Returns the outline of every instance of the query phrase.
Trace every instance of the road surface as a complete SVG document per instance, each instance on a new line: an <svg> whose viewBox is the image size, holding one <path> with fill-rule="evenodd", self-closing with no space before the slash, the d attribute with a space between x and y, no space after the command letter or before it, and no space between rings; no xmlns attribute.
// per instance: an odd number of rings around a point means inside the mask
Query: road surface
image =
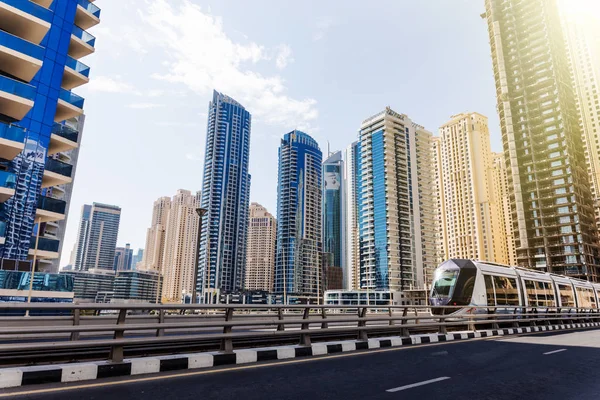
<svg viewBox="0 0 600 400"><path fill-rule="evenodd" d="M282 399L291 400L330 399L530 399L600 399L600 329L575 332L556 332L426 345L413 347L374 350L363 352L208 370L181 371L175 373L92 381L88 383L32 386L4 392L1 396L30 400L75 399L113 400L117 399L236 400Z"/></svg>

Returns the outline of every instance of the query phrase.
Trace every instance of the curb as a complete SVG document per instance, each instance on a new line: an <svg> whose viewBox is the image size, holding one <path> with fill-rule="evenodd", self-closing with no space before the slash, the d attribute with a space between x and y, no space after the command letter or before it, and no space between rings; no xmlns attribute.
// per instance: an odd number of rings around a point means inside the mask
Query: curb
<svg viewBox="0 0 600 400"><path fill-rule="evenodd" d="M380 348L416 345L421 344L537 332L594 327L600 327L600 323L596 322L518 328L498 329L442 334L424 334L407 337L393 337L373 338L366 341L345 341L318 343L307 346L289 346L235 350L231 353L212 352L128 359L118 364L106 361L68 364L11 368L0 369L0 388L6 388L48 383L67 383L106 378L147 374L180 370L207 368L226 365L236 365L266 361L298 358Z"/></svg>

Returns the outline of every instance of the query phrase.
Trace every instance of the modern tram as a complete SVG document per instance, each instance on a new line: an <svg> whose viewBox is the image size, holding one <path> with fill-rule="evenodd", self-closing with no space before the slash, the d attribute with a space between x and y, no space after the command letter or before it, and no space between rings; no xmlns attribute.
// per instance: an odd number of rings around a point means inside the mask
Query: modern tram
<svg viewBox="0 0 600 400"><path fill-rule="evenodd" d="M597 308L600 300L600 284L539 271L487 262L462 259L450 259L439 265L435 272L430 293L430 302L433 314L461 315L467 313L470 308L487 306L534 307L540 312L544 312L548 308L558 307L562 308L585 309ZM466 306L457 310L440 308L434 306Z"/></svg>

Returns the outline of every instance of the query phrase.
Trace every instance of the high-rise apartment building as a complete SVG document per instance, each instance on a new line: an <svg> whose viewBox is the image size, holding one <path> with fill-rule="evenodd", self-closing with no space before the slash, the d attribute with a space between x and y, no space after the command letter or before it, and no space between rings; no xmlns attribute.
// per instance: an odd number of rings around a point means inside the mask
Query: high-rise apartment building
<svg viewBox="0 0 600 400"><path fill-rule="evenodd" d="M78 126L69 123L83 114L84 100L71 90L89 82L89 68L78 60L94 51L95 38L85 31L99 23L100 9L92 3L75 0L43 1L0 0L0 203L0 257L2 264L27 261L35 255L41 270L50 270L59 256L59 235L54 225L65 218L68 199L53 188L70 183L73 177L73 167L69 162L68 152L78 146ZM37 252L35 248L37 231L39 235Z"/></svg>
<svg viewBox="0 0 600 400"><path fill-rule="evenodd" d="M578 2L559 0L559 10L562 20L574 83L577 103L580 119L580 127L583 133L584 151L592 193L594 197L596 223L600 230L600 86L600 34L598 30L600 23L600 16L586 9L585 2L578 6Z"/></svg>
<svg viewBox="0 0 600 400"><path fill-rule="evenodd" d="M443 246L448 252L444 258L460 258L482 260L501 263L507 263L493 243L502 243L506 239L499 237L499 228L505 228L500 224L494 225L493 221L496 217L496 205L492 203L494 186L492 179L492 157L487 118L479 113L469 112L455 115L446 123L440 127L441 171L440 181L442 186L440 194L443 198L444 209L445 233L443 237Z"/></svg>
<svg viewBox="0 0 600 400"><path fill-rule="evenodd" d="M115 250L115 259L113 267L114 271L119 271L132 270L133 254L133 250L128 242L125 247L117 247Z"/></svg>
<svg viewBox="0 0 600 400"><path fill-rule="evenodd" d="M544 0L486 0L485 16L488 25L505 159L507 168L517 263L521 266L597 281L600 270L600 259L598 251L598 232L595 226L594 206L585 154L570 65L556 2Z"/></svg>
<svg viewBox="0 0 600 400"><path fill-rule="evenodd" d="M406 115L397 113L389 108L363 121L360 132L360 169L359 228L361 289L401 291L425 287L428 272L436 268L434 255L436 250L435 229L435 203L428 197L433 195L434 161L432 155L432 135L421 126L412 122Z"/></svg>
<svg viewBox="0 0 600 400"><path fill-rule="evenodd" d="M250 204L249 217L249 226L247 240L247 252L244 290L261 290L271 292L273 289L273 285L275 258L275 249L277 226L277 221L273 215L268 212L266 208L259 204L254 202Z"/></svg>
<svg viewBox="0 0 600 400"><path fill-rule="evenodd" d="M200 201L200 193L194 194L187 190L180 189L172 199L166 220L166 224L162 266L164 281L162 295L165 302L180 302L185 294L192 294L196 257L196 253L199 218L195 210L198 206Z"/></svg>
<svg viewBox="0 0 600 400"><path fill-rule="evenodd" d="M440 137L437 136L432 138L432 156L434 164L433 177L434 198L437 207L435 232L436 250L434 257L436 264L439 264L448 259L449 252L448 251L447 234L446 211L444 193L444 188L442 164L442 149Z"/></svg>
<svg viewBox="0 0 600 400"><path fill-rule="evenodd" d="M243 106L231 98L215 91L208 112L208 124L205 157L201 207L207 210L202 228L198 270L198 293L204 293L203 288L210 288L227 292L240 290L243 286L246 257L246 243L248 224L250 177L248 170L251 126L251 115Z"/></svg>
<svg viewBox="0 0 600 400"><path fill-rule="evenodd" d="M274 292L288 296L292 294L300 296L312 297L322 295L323 280L324 280L320 257L322 249L321 229L322 189L322 153L316 141L306 133L296 130L283 135L279 149L278 186L277 199L277 241Z"/></svg>
<svg viewBox="0 0 600 400"><path fill-rule="evenodd" d="M322 171L323 175L323 213L322 211L323 219L322 223L323 235L323 252L332 254L331 266L344 268L346 255L345 246L346 242L345 221L345 202L343 178L344 178L344 164L341 151L331 153L323 163Z"/></svg>
<svg viewBox="0 0 600 400"><path fill-rule="evenodd" d="M120 221L121 209L117 206L98 203L94 203L91 205L83 205L82 212L77 241L75 245L75 261L73 265L73 270L107 269L114 270L115 253Z"/></svg>
<svg viewBox="0 0 600 400"><path fill-rule="evenodd" d="M135 255L133 255L132 262L132 269L134 269L134 270L138 268L138 264L142 262L143 261L144 253L144 249L141 248L140 247Z"/></svg>
<svg viewBox="0 0 600 400"><path fill-rule="evenodd" d="M512 218L510 204L510 198L508 188L508 180L506 166L503 153L492 153L492 169L493 197L492 202L495 206L493 215L494 215L493 223L494 229L493 235L495 251L498 262L510 265L517 265L515 248L512 227Z"/></svg>
<svg viewBox="0 0 600 400"><path fill-rule="evenodd" d="M165 244L165 236L168 216L171 208L171 197L161 197L154 202L151 224L147 231L145 249L140 267L141 270L149 270L162 272Z"/></svg>
<svg viewBox="0 0 600 400"><path fill-rule="evenodd" d="M359 211L358 204L360 185L360 142L356 141L346 148L344 152L344 177L343 181L345 189L345 218L345 225L344 229L346 233L345 240L346 241L345 248L346 254L343 275L344 276L343 283L345 289L350 290L355 290L360 289L360 256L359 233Z"/></svg>

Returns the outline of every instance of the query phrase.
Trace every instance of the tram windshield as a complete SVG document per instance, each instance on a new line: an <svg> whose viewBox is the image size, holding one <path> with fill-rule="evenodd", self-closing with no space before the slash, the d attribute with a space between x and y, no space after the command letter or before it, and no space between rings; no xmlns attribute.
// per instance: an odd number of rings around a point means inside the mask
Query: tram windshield
<svg viewBox="0 0 600 400"><path fill-rule="evenodd" d="M435 271L434 280L432 290L432 297L439 298L447 298L451 297L459 272L458 270L449 270L439 269Z"/></svg>

